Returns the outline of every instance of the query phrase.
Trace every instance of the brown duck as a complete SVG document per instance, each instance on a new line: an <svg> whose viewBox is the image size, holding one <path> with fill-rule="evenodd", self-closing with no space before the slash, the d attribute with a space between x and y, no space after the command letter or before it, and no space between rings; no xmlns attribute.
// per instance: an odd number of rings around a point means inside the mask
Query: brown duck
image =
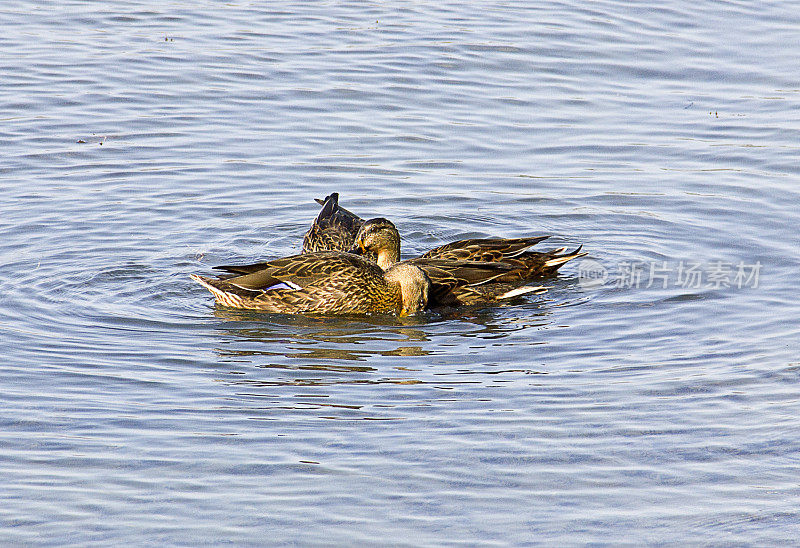
<svg viewBox="0 0 800 548"><path fill-rule="evenodd" d="M260 310L265 312L295 314L363 314L378 313L404 316L421 311L427 306L431 280L421 269L410 264L401 263L384 270L375 263L360 256L347 253L323 251L297 255L250 265L216 267L231 273L215 279L192 274L192 278L212 292L219 303L231 307Z"/></svg>
<svg viewBox="0 0 800 548"><path fill-rule="evenodd" d="M530 247L548 238L547 236L540 237L468 239L457 241L437 247L423 254L417 259L410 259L414 262L424 259L438 259L487 263L503 263L512 267L511 271L494 280L498 282L524 281L555 274L560 266L573 259L586 254L581 252L582 246L568 252L565 247L546 252L527 251ZM379 265L386 269L400 260L400 236L394 224L382 217L364 222L355 238L355 246L363 251L375 254Z"/></svg>
<svg viewBox="0 0 800 548"><path fill-rule="evenodd" d="M338 204L339 193L333 193L323 200L316 199L323 207L304 239L304 251L321 250L337 250L364 254L385 268L400 260L400 237L395 225L386 219L379 218L366 221ZM539 237L466 239L435 247L419 257L429 259L435 258L459 261L504 262L517 268L497 281L508 282L526 280L555 274L560 266L573 259L585 255L581 250L582 246L572 251L561 248L545 252L528 251L532 247L550 236ZM333 232L335 237L327 236Z"/></svg>
<svg viewBox="0 0 800 548"><path fill-rule="evenodd" d="M529 281L556 272L559 266L580 255L580 248L568 253L563 253L563 249L545 253L525 251L544 237L531 238L462 240L436 248L419 257L402 262L420 267L431 279L431 306L444 305L454 306L475 304L507 299L530 292L542 292L544 287L524 285ZM398 263L400 255L400 236L394 225L386 219L380 218L366 221L355 238L356 246L363 251L376 254L378 265L386 269Z"/></svg>

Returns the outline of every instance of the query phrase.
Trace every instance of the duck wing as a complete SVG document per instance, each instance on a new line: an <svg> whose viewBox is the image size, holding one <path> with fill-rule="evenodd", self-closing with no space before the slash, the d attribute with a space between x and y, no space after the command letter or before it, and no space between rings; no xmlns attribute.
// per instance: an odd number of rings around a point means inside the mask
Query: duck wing
<svg viewBox="0 0 800 548"><path fill-rule="evenodd" d="M383 272L377 265L359 256L340 252L313 252L247 265L215 267L234 274L221 276L225 281L238 287L251 290L265 290L275 288L301 289L311 285L338 279L355 279L365 276L382 276Z"/></svg>
<svg viewBox="0 0 800 548"><path fill-rule="evenodd" d="M490 284L501 277L511 275L516 267L500 262L489 262L463 261L444 259L418 258L406 261L420 268L428 275L431 282L431 289L429 295L429 301L432 306L453 305L459 302L458 296L464 288Z"/></svg>
<svg viewBox="0 0 800 548"><path fill-rule="evenodd" d="M555 275L559 268L571 260L588 254L582 251L582 245L573 250L569 251L564 248L543 252L526 251L514 257L507 258L503 261L516 268L507 275L503 276L498 280L505 282L523 281L545 276Z"/></svg>
<svg viewBox="0 0 800 548"><path fill-rule="evenodd" d="M434 248L423 254L421 258L432 258L489 262L500 261L517 256L534 245L548 238L550 236L538 236L540 237L468 239L456 241Z"/></svg>

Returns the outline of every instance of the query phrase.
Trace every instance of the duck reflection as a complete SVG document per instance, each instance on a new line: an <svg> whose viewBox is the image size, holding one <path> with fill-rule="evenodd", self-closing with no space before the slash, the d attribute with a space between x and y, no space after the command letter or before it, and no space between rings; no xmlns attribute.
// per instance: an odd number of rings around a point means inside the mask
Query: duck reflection
<svg viewBox="0 0 800 548"><path fill-rule="evenodd" d="M424 356L430 353L421 343L430 342L426 332L413 326L426 324L425 318L381 316L369 317L316 317L285 315L268 315L261 313L224 308L217 308L214 315L226 321L219 326L222 346L216 348L220 357L282 356L289 359L320 360L364 361L373 356Z"/></svg>
<svg viewBox="0 0 800 548"><path fill-rule="evenodd" d="M468 348L474 349L482 340L498 341L526 329L538 329L549 325L551 312L537 303L536 307L497 307L478 309L461 308L418 316L400 318L391 316L317 317L267 314L245 310L218 307L214 314L222 321L216 327L219 342L215 350L224 363L244 362L257 367L335 372L373 372L379 369L396 369L402 364L390 358L418 358L435 355L452 355ZM352 362L371 362L369 366ZM269 358L270 363L264 364L262 358Z"/></svg>
<svg viewBox="0 0 800 548"><path fill-rule="evenodd" d="M254 420L289 420L288 410L299 413L318 412L317 418L344 420L402 420L416 413L424 413L446 401L461 397L473 398L475 386L495 384L533 372L502 362L494 348L508 344L506 348L519 347L528 359L532 346L544 343L539 335L521 335L524 340L514 337L524 330L537 331L551 324L552 310L540 301L528 305L477 309L461 308L402 318L388 316L318 317L270 314L220 307L215 309L218 365L218 381L232 387L240 405L252 411Z"/></svg>

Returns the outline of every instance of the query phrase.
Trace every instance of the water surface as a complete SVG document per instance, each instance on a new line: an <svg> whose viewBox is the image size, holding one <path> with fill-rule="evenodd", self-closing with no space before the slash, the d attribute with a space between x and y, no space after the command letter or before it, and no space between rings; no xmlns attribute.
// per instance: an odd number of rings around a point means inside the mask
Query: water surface
<svg viewBox="0 0 800 548"><path fill-rule="evenodd" d="M797 300L800 107L796 40L800 17L791 3L662 3L656 8L612 2L380 4L163 2L125 1L106 6L90 2L22 2L0 10L0 139L0 340L6 356L0 372L0 539L7 544L257 545L790 544L800 532L800 423ZM458 238L551 234L543 248L583 245L592 263L567 264L545 295L527 297L508 305L397 318L293 318L219 309L188 274L209 272L212 265L295 254L318 207L312 200L334 191L360 216L389 216L402 231L406 256Z"/></svg>

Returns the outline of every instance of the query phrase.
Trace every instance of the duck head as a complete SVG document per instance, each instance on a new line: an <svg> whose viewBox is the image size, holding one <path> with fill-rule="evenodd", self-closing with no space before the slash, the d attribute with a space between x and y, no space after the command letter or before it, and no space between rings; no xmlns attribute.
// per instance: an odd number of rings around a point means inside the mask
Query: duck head
<svg viewBox="0 0 800 548"><path fill-rule="evenodd" d="M373 253L377 258L377 263L382 269L386 270L400 260L400 236L394 224L386 218L375 218L365 222L359 230L355 239L355 246L363 253Z"/></svg>
<svg viewBox="0 0 800 548"><path fill-rule="evenodd" d="M398 263L386 270L385 275L387 283L399 286L400 296L402 301L399 313L400 316L405 316L419 312L425 309L428 302L428 297L431 285L431 281L425 272L418 267L407 263Z"/></svg>

